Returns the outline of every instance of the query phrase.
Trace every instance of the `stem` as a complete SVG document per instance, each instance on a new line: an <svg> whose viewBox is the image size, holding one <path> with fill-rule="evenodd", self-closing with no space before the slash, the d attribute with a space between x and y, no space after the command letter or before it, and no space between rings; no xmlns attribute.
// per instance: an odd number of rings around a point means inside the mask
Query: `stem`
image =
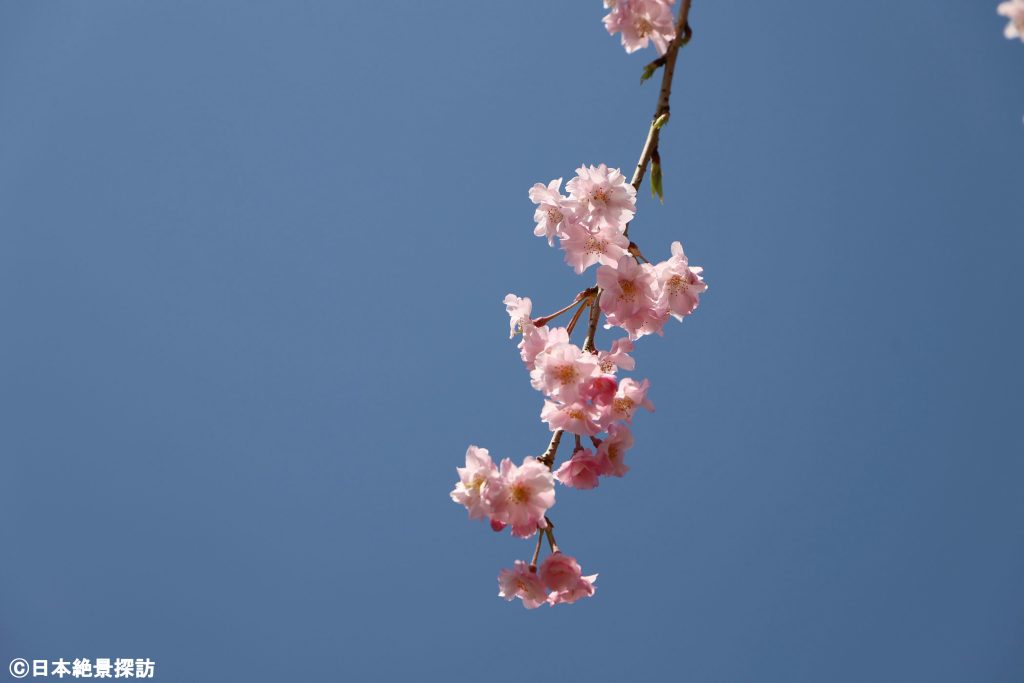
<svg viewBox="0 0 1024 683"><path fill-rule="evenodd" d="M583 351L589 352L595 354L597 353L595 345L595 337L597 325L600 317L600 310L599 303L601 292L599 288L597 294L591 304L591 308L588 326L588 332L583 347Z"/></svg>
<svg viewBox="0 0 1024 683"><path fill-rule="evenodd" d="M567 334L571 335L579 319L582 312L587 306L580 306L578 310L574 314L567 328Z"/></svg>
<svg viewBox="0 0 1024 683"><path fill-rule="evenodd" d="M544 537L544 535L538 529L538 538L537 543L533 557L531 563L531 568L535 569L538 561L539 555Z"/></svg>
<svg viewBox="0 0 1024 683"><path fill-rule="evenodd" d="M563 434L563 430L556 430L553 434L545 453L537 460L549 467L549 470L553 468L555 457L557 451Z"/></svg>
<svg viewBox="0 0 1024 683"><path fill-rule="evenodd" d="M548 519L549 525L544 531L548 539L550 549L552 553L558 552L558 547L553 535L553 523L552 525Z"/></svg>
<svg viewBox="0 0 1024 683"><path fill-rule="evenodd" d="M575 434L575 444L574 453L577 451L582 450L581 438L579 434Z"/></svg>
<svg viewBox="0 0 1024 683"><path fill-rule="evenodd" d="M566 312L578 304L587 301L597 289L595 285L579 293L573 301L568 305L552 314L534 320L533 324L538 327L544 326L553 319Z"/></svg>

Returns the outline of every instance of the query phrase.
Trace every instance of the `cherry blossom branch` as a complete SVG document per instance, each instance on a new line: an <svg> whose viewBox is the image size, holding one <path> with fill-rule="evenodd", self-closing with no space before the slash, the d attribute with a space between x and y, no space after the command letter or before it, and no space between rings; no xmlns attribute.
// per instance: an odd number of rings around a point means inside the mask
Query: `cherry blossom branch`
<svg viewBox="0 0 1024 683"><path fill-rule="evenodd" d="M659 97L645 143L631 181L634 190L639 190L648 165L656 154L662 126L667 123L670 112L670 100L673 80L679 49L688 42L692 36L692 30L689 25L688 18L692 0L683 0L680 9L676 25L676 33L665 54L654 62L660 62L664 67ZM587 336L582 350L595 353L594 339L600 315L597 307L593 307L591 314ZM641 255L638 245L631 241L629 247L629 252L639 262L648 260ZM630 223L626 224L623 235L628 238ZM599 302L601 293L598 289L597 299Z"/></svg>
<svg viewBox="0 0 1024 683"><path fill-rule="evenodd" d="M532 385L545 396L540 416L552 432L548 446L540 457L526 456L518 466L508 457L495 464L486 448L470 445L451 499L467 508L470 519L488 519L494 532L509 527L512 535L523 539L538 536L530 565L520 560L498 574L499 595L509 600L520 598L526 608L571 603L594 594L595 575L583 576L578 561L559 551L547 511L555 504L555 483L575 489L595 489L601 477L622 477L629 469L622 457L633 446L632 419L637 409L655 410L648 397L649 381L617 376L618 370L634 371L635 361L629 354L638 338L659 332L671 317L681 321L698 307L698 296L708 288L701 276L702 268L689 266L680 242L672 242L670 258L653 264L628 237L629 223L636 214L636 194L650 165L652 194L663 197L659 148L660 130L669 119L669 103L678 51L692 37L688 17L692 0L682 0L678 18L670 11L674 0L631 0L605 3L612 11L602 20L610 34L620 33L627 54L652 44L663 55L646 66L642 81L664 66L657 105L631 183L615 167L582 165L565 187L570 196L561 195L562 177L532 186L528 196L536 206L534 234L554 246L556 239L577 275L598 264L596 284L578 293L572 302L552 314L532 319L532 300L509 293L503 300L509 315L510 339L521 334L518 348ZM629 336L612 341L608 350L597 351L596 333L603 315L607 325L625 331ZM573 453L558 469L554 467L559 446L566 431L574 436ZM588 313L586 334L581 348L571 342L572 334L586 309ZM549 322L575 309L567 327L548 327ZM543 538L547 537L551 553L538 568ZM582 447L586 435L596 450Z"/></svg>
<svg viewBox="0 0 1024 683"><path fill-rule="evenodd" d="M679 49L688 42L693 34L688 22L688 17L692 0L683 0L676 25L676 34L664 55L655 62L663 60L664 68L659 98L642 152L631 181L633 188L638 191L643 179L648 165L657 151L661 127L667 122L670 115L670 100L673 78ZM628 223L623 234L628 237L629 225Z"/></svg>

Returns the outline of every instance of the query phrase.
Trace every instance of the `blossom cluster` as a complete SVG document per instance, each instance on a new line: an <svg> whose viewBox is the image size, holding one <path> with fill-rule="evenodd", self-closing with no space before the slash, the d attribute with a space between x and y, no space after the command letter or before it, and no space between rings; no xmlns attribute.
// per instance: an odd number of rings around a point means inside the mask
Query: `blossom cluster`
<svg viewBox="0 0 1024 683"><path fill-rule="evenodd" d="M555 470L553 451L542 458L527 456L518 467L506 458L497 466L486 449L470 445L451 499L467 508L470 519L488 519L495 532L511 526L511 534L525 539L544 529L553 550L538 574L536 565L520 561L499 575L500 595L510 600L519 596L526 607L573 602L594 593L593 577L583 577L574 559L557 552L546 513L555 503L555 482L575 489L595 489L603 477L623 477L629 470L623 457L635 442L630 427L637 409L655 410L648 396L650 381L618 376L635 369L634 341L650 333L660 333L670 316L680 320L694 312L705 289L701 268L690 266L679 241L672 244L670 258L655 264L648 262L627 238L628 224L636 214L636 192L619 171L603 165L580 167L561 193L562 178L533 186L528 195L536 207L534 233L563 248L566 261L578 274L597 264L597 285L580 293L573 302L558 313L534 319L532 299L509 293L504 300L509 319L509 337L522 336L517 346L533 387L545 396L540 416L554 434L552 444L556 448L562 433L574 434L576 445L570 457ZM627 336L614 339L607 350L595 348L593 335L599 312L604 314L607 328L621 328ZM583 348L570 341L574 326L585 308L593 310L592 323ZM567 327L548 325L554 318L575 307L577 312ZM573 580L549 581L550 567L562 567ZM581 444L585 436L594 448Z"/></svg>
<svg viewBox="0 0 1024 683"><path fill-rule="evenodd" d="M671 246L671 258L654 265L639 257L626 236L627 225L635 214L635 191L618 169L609 169L602 163L599 167L580 166L575 177L566 184L569 196L560 194L561 177L545 185L538 182L529 192L530 199L537 207L534 217L536 223L535 234L546 237L551 245L558 239L567 263L578 273L598 263L597 282L602 291L600 306L607 318L606 328L619 327L626 331L632 340L654 333L662 334L662 328L670 316L680 321L695 310L700 294L706 290L701 268L690 266L681 244L675 241ZM523 317L523 305L505 298L513 319L513 332ZM529 348L535 348L540 342L528 342Z"/></svg>
<svg viewBox="0 0 1024 683"><path fill-rule="evenodd" d="M583 597L590 597L595 593L594 583L598 575L582 576L582 571L576 559L560 552L553 552L541 565L539 569L520 560L516 561L513 569L503 569L498 576L500 591L498 595L510 601L519 597L527 609L533 609L545 603L551 605L572 603Z"/></svg>
<svg viewBox="0 0 1024 683"><path fill-rule="evenodd" d="M675 36L675 30L672 9L673 0L604 0L604 6L612 11L604 17L603 22L610 34L621 33L621 42L627 53L632 53L653 43L659 54L665 54L669 44Z"/></svg>
<svg viewBox="0 0 1024 683"><path fill-rule="evenodd" d="M466 467L457 469L459 480L451 494L452 500L466 507L471 519L489 519L494 531L500 531L506 526L510 526L513 534L526 539L547 526L545 513L555 502L554 479L550 470L533 457L527 457L519 467L506 457L498 467L494 464L487 449L471 445L466 452Z"/></svg>
<svg viewBox="0 0 1024 683"><path fill-rule="evenodd" d="M546 396L540 419L548 424L551 431L564 430L583 436L593 437L614 427L617 419L630 423L637 409L641 406L653 411L653 406L647 397L649 381L637 382L629 377L619 381L616 376L617 369L634 369L635 361L628 353L633 350L633 343L627 339L616 340L609 351L588 352L570 342L568 328L537 325L528 317L533 304L530 299L510 294L504 299L510 318L523 335L518 346L522 360L529 371L532 386Z"/></svg>
<svg viewBox="0 0 1024 683"><path fill-rule="evenodd" d="M1009 21L1004 30L1004 34L1008 39L1019 38L1024 42L1024 0L1009 0L999 4L997 8L998 14L1002 16L1007 17Z"/></svg>

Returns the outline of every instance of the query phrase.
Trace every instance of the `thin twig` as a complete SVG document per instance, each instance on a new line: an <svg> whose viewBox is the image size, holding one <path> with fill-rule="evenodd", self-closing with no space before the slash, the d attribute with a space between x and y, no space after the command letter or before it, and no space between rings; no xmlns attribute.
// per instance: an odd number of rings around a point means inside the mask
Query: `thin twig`
<svg viewBox="0 0 1024 683"><path fill-rule="evenodd" d="M578 304L584 302L596 292L597 287L593 286L579 293L570 304L559 310L553 313L534 320L533 324L538 327L544 326L553 319L566 312Z"/></svg>
<svg viewBox="0 0 1024 683"><path fill-rule="evenodd" d="M567 334L571 335L581 315L582 311L586 309L586 305L581 305L575 312L567 327Z"/></svg>
<svg viewBox="0 0 1024 683"><path fill-rule="evenodd" d="M538 533L538 538L537 543L530 566L535 569L538 561L539 555L543 540L545 535L539 532Z"/></svg>
<svg viewBox="0 0 1024 683"><path fill-rule="evenodd" d="M545 528L544 532L548 539L550 549L552 553L558 552L558 547L553 534L553 526L548 519L548 527Z"/></svg>

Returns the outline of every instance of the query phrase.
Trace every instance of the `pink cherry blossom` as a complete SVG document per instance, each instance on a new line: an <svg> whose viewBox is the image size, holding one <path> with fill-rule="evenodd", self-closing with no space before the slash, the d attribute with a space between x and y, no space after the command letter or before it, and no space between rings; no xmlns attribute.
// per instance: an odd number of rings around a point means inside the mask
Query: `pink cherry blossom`
<svg viewBox="0 0 1024 683"><path fill-rule="evenodd" d="M594 583L599 575L597 574L582 577L569 589L557 592L553 592L548 596L548 601L552 606L558 604L570 604L582 598L593 596L595 592Z"/></svg>
<svg viewBox="0 0 1024 683"><path fill-rule="evenodd" d="M615 422L608 427L608 437L602 440L597 450L596 457L599 464L601 476L607 476L622 477L629 471L629 467L624 464L624 454L633 444L633 435L627 426Z"/></svg>
<svg viewBox="0 0 1024 683"><path fill-rule="evenodd" d="M498 474L489 481L483 492L483 496L490 509L492 519L511 526L513 535L525 538L534 534L537 529L546 527L545 513L555 504L554 479L549 469L535 458L528 455L518 468L507 458L502 460Z"/></svg>
<svg viewBox="0 0 1024 683"><path fill-rule="evenodd" d="M999 4L997 8L997 13L1002 16L1009 18L1009 22L1004 29L1004 34L1007 39L1019 38L1024 42L1024 0L1009 0Z"/></svg>
<svg viewBox="0 0 1024 683"><path fill-rule="evenodd" d="M702 267L690 267L680 242L676 241L671 244L672 257L654 267L657 275L659 293L658 306L669 311L671 315L680 321L695 310L699 304L699 295L708 289L701 276Z"/></svg>
<svg viewBox="0 0 1024 683"><path fill-rule="evenodd" d="M566 183L566 190L570 192L570 196L577 204L577 218L587 227L594 229L604 225L618 232L622 231L635 214L635 205L636 191L627 181L619 169L609 169L604 163L597 166L582 166L576 170L578 175Z"/></svg>
<svg viewBox="0 0 1024 683"><path fill-rule="evenodd" d="M601 471L601 464L590 449L580 449L575 452L570 459L561 465L554 475L555 479L567 486L579 489L593 489L599 485L599 478Z"/></svg>
<svg viewBox="0 0 1024 683"><path fill-rule="evenodd" d="M603 20L610 35L620 31L622 44L628 54L646 47L652 41L660 54L666 54L669 42L676 36L671 5L672 0L617 0L612 11Z"/></svg>
<svg viewBox="0 0 1024 683"><path fill-rule="evenodd" d="M509 339L513 338L517 332L524 330L527 325L532 325L532 321L530 317L532 310L532 300L526 297L522 298L510 293L505 298L503 302L510 317L510 332Z"/></svg>
<svg viewBox="0 0 1024 683"><path fill-rule="evenodd" d="M547 237L549 245L553 246L555 237L561 236L561 226L564 219L572 214L573 202L561 194L559 190L563 178L553 180L546 186L540 183L535 184L529 191L530 200L538 206L533 217L537 224L534 235Z"/></svg>
<svg viewBox="0 0 1024 683"><path fill-rule="evenodd" d="M541 412L541 419L548 424L551 431L563 430L582 435L595 435L602 431L599 421L601 420L601 411L596 407L590 404L578 401L570 404L562 404L547 400Z"/></svg>
<svg viewBox="0 0 1024 683"><path fill-rule="evenodd" d="M546 349L562 344L568 344L570 339L565 327L549 328L545 326L537 327L531 325L523 328L523 337L519 345L522 359L528 370L534 371L537 356Z"/></svg>
<svg viewBox="0 0 1024 683"><path fill-rule="evenodd" d="M565 262L572 267L578 275L596 263L613 264L627 252L629 242L618 227L600 226L594 229L589 228L581 223L573 221L566 221L561 236L560 244L565 253Z"/></svg>
<svg viewBox="0 0 1024 683"><path fill-rule="evenodd" d="M614 418L631 422L635 411L641 406L653 413L655 407L647 397L649 386L649 380L645 379L639 383L629 377L621 381L611 406L611 413Z"/></svg>
<svg viewBox="0 0 1024 683"><path fill-rule="evenodd" d="M575 558L560 552L554 552L542 563L539 569L540 576L545 586L552 591L558 592L572 590L577 584L581 577L581 568Z"/></svg>
<svg viewBox="0 0 1024 683"><path fill-rule="evenodd" d="M580 393L581 397L599 407L609 406L614 398L618 383L617 379L611 375L596 375L589 380L583 387Z"/></svg>
<svg viewBox="0 0 1024 683"><path fill-rule="evenodd" d="M653 308L655 301L655 288L656 278L653 269L645 269L642 264L638 264L632 256L624 255L619 258L616 264L601 266L597 273L598 284L603 290L600 303L602 311L611 318L626 318L645 308Z"/></svg>
<svg viewBox="0 0 1024 683"><path fill-rule="evenodd" d="M583 352L575 344L561 344L550 346L536 357L534 370L530 373L532 386L550 397L565 402L573 402L579 398L580 388L597 372L597 358L592 354Z"/></svg>
<svg viewBox="0 0 1024 683"><path fill-rule="evenodd" d="M598 270L597 279L602 291L600 306L607 319L606 327L617 326L627 331L631 339L636 339L647 334L660 333L669 312L657 304L657 273L651 264L638 264L632 256L621 256L615 266L603 265Z"/></svg>
<svg viewBox="0 0 1024 683"><path fill-rule="evenodd" d="M509 601L519 597L527 609L534 609L549 601L550 596L536 569L528 565L524 561L516 560L513 569L502 569L498 577L499 589L499 596Z"/></svg>
<svg viewBox="0 0 1024 683"><path fill-rule="evenodd" d="M498 471L491 458L487 449L471 445L466 452L466 467L456 467L460 480L450 495L451 499L467 508L470 519L481 519L490 515L490 508L482 494L484 488L488 481L497 476Z"/></svg>
<svg viewBox="0 0 1024 683"><path fill-rule="evenodd" d="M601 371L607 374L614 374L617 368L629 371L635 369L635 360L627 354L635 349L632 341L627 338L620 338L612 342L610 351L598 350L599 367Z"/></svg>

